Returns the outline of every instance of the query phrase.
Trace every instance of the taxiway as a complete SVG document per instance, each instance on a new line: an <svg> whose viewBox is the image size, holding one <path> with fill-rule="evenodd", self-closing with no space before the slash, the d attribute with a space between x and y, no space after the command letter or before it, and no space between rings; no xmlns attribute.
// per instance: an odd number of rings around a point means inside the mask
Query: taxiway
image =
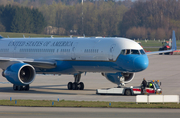
<svg viewBox="0 0 180 118"><path fill-rule="evenodd" d="M75 81L72 75L60 75L62 76L54 75L37 75L34 81L30 86L30 90L28 91L14 91L12 88L12 84L7 81L6 79L1 76L0 77L0 99L8 99L12 96L12 99L22 99L45 100L57 100L57 98L66 100L85 101L114 101L131 102L135 102L135 96L107 95L96 95L96 89L103 88L110 88L118 86L114 84L109 81L99 73L87 73L86 75L82 74L81 81L83 81L85 85L85 89L83 90L68 90L67 87L67 83L71 81ZM126 85L128 86L134 85L136 86L141 84L143 78L146 78L146 80L160 80L162 83L161 89L162 87L163 94L172 95L180 95L180 55L150 55L149 58L149 67L144 71L137 73L136 74L134 80L130 83Z"/></svg>

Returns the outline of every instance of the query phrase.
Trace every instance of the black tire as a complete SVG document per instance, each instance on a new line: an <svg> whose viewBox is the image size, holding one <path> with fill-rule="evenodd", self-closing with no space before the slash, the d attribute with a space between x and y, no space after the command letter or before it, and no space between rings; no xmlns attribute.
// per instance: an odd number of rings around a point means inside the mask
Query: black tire
<svg viewBox="0 0 180 118"><path fill-rule="evenodd" d="M125 95L130 96L131 94L132 96L131 91L130 89L126 89L125 91Z"/></svg>
<svg viewBox="0 0 180 118"><path fill-rule="evenodd" d="M24 89L25 91L29 91L29 87L30 89L29 85L26 85Z"/></svg>
<svg viewBox="0 0 180 118"><path fill-rule="evenodd" d="M18 90L18 85L17 87L14 83L13 85L13 90L16 90L14 91Z"/></svg>
<svg viewBox="0 0 180 118"><path fill-rule="evenodd" d="M18 86L18 91L19 91L23 90L23 86Z"/></svg>
<svg viewBox="0 0 180 118"><path fill-rule="evenodd" d="M77 82L74 82L72 85L72 90L77 90L78 89L78 85Z"/></svg>
<svg viewBox="0 0 180 118"><path fill-rule="evenodd" d="M79 88L80 90L84 90L84 84L85 83L81 82L79 84L80 87Z"/></svg>
<svg viewBox="0 0 180 118"><path fill-rule="evenodd" d="M68 90L72 90L72 84L74 83L70 82L69 82L67 86L68 88Z"/></svg>

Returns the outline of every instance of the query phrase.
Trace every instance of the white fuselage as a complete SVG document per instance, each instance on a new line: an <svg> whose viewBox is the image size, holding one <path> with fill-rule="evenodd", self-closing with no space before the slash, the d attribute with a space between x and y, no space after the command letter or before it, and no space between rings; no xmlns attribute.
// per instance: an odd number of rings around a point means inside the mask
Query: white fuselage
<svg viewBox="0 0 180 118"><path fill-rule="evenodd" d="M0 53L1 57L25 58L30 58L43 60L47 60L51 59L56 60L79 60L98 61L107 61L112 60L110 61L115 61L119 55L122 49L142 49L142 47L135 42L134 41L123 38L8 38L4 39L0 39Z"/></svg>

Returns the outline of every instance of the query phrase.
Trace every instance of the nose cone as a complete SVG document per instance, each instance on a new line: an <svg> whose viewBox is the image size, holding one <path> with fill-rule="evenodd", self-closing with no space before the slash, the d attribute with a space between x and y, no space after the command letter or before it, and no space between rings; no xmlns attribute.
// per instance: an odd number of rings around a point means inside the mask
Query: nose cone
<svg viewBox="0 0 180 118"><path fill-rule="evenodd" d="M141 71L146 69L148 67L149 63L149 61L147 55L143 55L139 56L135 58L133 63L134 63L135 70Z"/></svg>

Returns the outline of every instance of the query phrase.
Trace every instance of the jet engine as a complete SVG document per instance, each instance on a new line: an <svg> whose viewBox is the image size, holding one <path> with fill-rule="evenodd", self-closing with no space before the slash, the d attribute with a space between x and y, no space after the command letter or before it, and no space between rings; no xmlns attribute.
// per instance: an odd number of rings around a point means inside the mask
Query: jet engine
<svg viewBox="0 0 180 118"><path fill-rule="evenodd" d="M20 86L28 85L33 82L33 81L35 78L36 73L34 67L28 64L24 63L18 63L11 65L8 67L7 68L2 74L7 80L13 84Z"/></svg>
<svg viewBox="0 0 180 118"><path fill-rule="evenodd" d="M118 84L116 85L121 85L126 84L130 82L134 79L135 73L103 73L101 74L107 78L107 79L113 83Z"/></svg>

